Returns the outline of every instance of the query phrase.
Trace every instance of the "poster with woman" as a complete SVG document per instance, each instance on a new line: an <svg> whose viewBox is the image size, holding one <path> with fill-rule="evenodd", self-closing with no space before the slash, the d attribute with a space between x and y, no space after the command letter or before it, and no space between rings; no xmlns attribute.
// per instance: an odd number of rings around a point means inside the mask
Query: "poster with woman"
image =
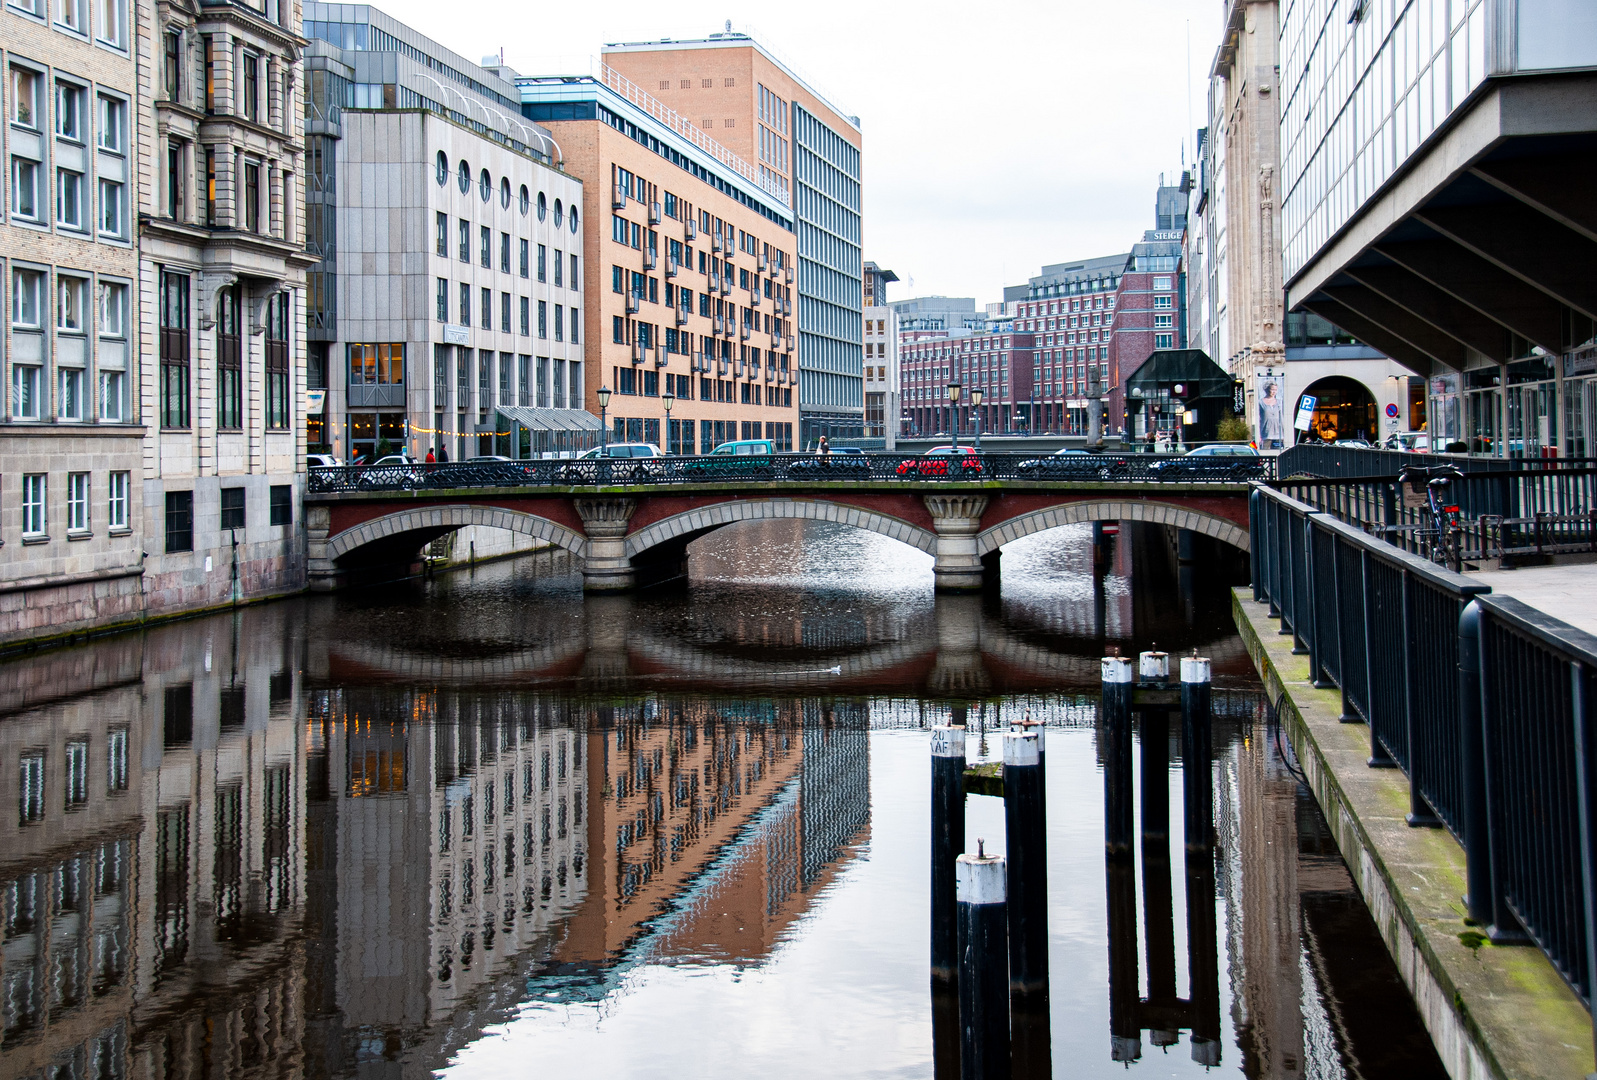
<svg viewBox="0 0 1597 1080"><path fill-rule="evenodd" d="M1260 372L1256 374L1256 398L1258 409L1257 432L1261 447L1271 449L1282 449L1285 437L1284 411L1285 407L1284 375Z"/></svg>

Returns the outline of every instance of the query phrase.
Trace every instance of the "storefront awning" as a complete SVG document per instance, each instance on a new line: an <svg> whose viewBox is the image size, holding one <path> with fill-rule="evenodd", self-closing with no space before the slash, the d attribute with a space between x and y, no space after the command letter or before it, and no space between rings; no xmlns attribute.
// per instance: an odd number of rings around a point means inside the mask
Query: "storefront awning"
<svg viewBox="0 0 1597 1080"><path fill-rule="evenodd" d="M496 411L500 417L533 431L576 432L598 432L601 426L599 418L584 410L523 407L499 407Z"/></svg>
<svg viewBox="0 0 1597 1080"><path fill-rule="evenodd" d="M1231 398L1233 381L1230 375L1200 349L1155 351L1128 379L1126 385L1128 394L1133 397L1156 398L1161 390L1168 391L1173 384L1180 383L1189 387L1182 397L1189 400L1196 398ZM1195 384L1196 392L1191 389Z"/></svg>

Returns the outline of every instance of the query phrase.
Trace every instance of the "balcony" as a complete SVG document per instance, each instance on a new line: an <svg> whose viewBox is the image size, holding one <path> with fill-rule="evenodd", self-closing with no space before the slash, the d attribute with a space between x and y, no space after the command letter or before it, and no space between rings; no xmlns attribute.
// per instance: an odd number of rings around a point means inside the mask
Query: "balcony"
<svg viewBox="0 0 1597 1080"><path fill-rule="evenodd" d="M654 270L657 265L657 250L646 246L643 250L643 268L647 271Z"/></svg>
<svg viewBox="0 0 1597 1080"><path fill-rule="evenodd" d="M635 293L629 293L626 298L626 312L629 314L636 314L640 308L640 297Z"/></svg>
<svg viewBox="0 0 1597 1080"><path fill-rule="evenodd" d="M614 186L612 202L612 208L615 210L620 210L625 208L627 201L627 195L625 189L619 184Z"/></svg>
<svg viewBox="0 0 1597 1080"><path fill-rule="evenodd" d="M750 306L755 307L760 307L762 303L762 296L758 288L751 289L751 295Z"/></svg>
<svg viewBox="0 0 1597 1080"><path fill-rule="evenodd" d="M712 234L712 252L719 253L723 251L723 237L721 233L717 232Z"/></svg>
<svg viewBox="0 0 1597 1080"><path fill-rule="evenodd" d="M725 333L725 319L721 316L715 316L713 319L713 334L719 336Z"/></svg>
<svg viewBox="0 0 1597 1080"><path fill-rule="evenodd" d="M723 356L717 358L717 374L721 376L728 375L731 363L729 358Z"/></svg>
<svg viewBox="0 0 1597 1080"><path fill-rule="evenodd" d="M793 271L791 266L784 266L783 271L783 280L785 284L792 285L794 278Z"/></svg>
<svg viewBox="0 0 1597 1080"><path fill-rule="evenodd" d="M652 349L654 364L657 369L664 368L667 364L669 359L669 355L663 345L656 345Z"/></svg>
<svg viewBox="0 0 1597 1080"><path fill-rule="evenodd" d="M712 270L709 274L709 291L714 292L719 291L720 285L720 275Z"/></svg>
<svg viewBox="0 0 1597 1080"><path fill-rule="evenodd" d="M688 321L689 314L686 309L678 307L674 309L675 315L675 326L680 327L686 325Z"/></svg>
<svg viewBox="0 0 1597 1080"><path fill-rule="evenodd" d="M765 253L758 256L757 264L760 274L768 274L769 261Z"/></svg>
<svg viewBox="0 0 1597 1080"><path fill-rule="evenodd" d="M631 361L634 365L643 363L645 349L642 343L638 342L634 342L631 347Z"/></svg>
<svg viewBox="0 0 1597 1080"><path fill-rule="evenodd" d="M723 296L730 295L732 288L732 280L730 275L724 275L721 280L720 287L720 291Z"/></svg>
<svg viewBox="0 0 1597 1080"><path fill-rule="evenodd" d="M741 341L749 341L752 335L752 327L746 323L739 326L739 336Z"/></svg>
<svg viewBox="0 0 1597 1080"><path fill-rule="evenodd" d="M793 352L794 348L794 339L792 335L788 335L785 339L785 351L789 353Z"/></svg>
<svg viewBox="0 0 1597 1080"><path fill-rule="evenodd" d="M680 269L680 264L672 259L668 259L665 272L667 279L673 279L677 277Z"/></svg>
<svg viewBox="0 0 1597 1080"><path fill-rule="evenodd" d="M698 230L695 222L690 220L685 222L684 233L685 242L692 244L698 238Z"/></svg>
<svg viewBox="0 0 1597 1080"><path fill-rule="evenodd" d="M656 226L660 224L662 219L661 203L657 201L650 203L648 213L648 223L652 226Z"/></svg>

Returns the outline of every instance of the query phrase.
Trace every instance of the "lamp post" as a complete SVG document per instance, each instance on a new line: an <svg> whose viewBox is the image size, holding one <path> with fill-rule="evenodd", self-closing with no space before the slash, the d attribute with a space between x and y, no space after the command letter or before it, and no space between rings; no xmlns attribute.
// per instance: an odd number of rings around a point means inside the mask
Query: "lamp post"
<svg viewBox="0 0 1597 1080"><path fill-rule="evenodd" d="M947 385L947 393L951 406L951 412L953 440L953 451L957 456L959 448L959 427L958 404L962 389L961 383L952 382Z"/></svg>
<svg viewBox="0 0 1597 1080"><path fill-rule="evenodd" d="M673 431L670 426L671 422L670 417L671 411L675 401L675 395L668 389L662 396L662 402L666 416L666 436L668 453L676 453L671 448Z"/></svg>
<svg viewBox="0 0 1597 1080"><path fill-rule="evenodd" d="M596 393L601 409L601 459L607 456L607 433L606 410L612 392L609 388L601 386Z"/></svg>
<svg viewBox="0 0 1597 1080"><path fill-rule="evenodd" d="M975 449L978 456L981 451L982 418L980 410L984 392L980 387L974 387L971 392L971 399L976 428L975 433Z"/></svg>

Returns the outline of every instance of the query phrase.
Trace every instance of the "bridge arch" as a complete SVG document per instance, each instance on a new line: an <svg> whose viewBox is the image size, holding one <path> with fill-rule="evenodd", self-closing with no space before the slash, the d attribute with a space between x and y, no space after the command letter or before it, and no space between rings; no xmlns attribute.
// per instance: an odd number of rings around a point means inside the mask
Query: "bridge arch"
<svg viewBox="0 0 1597 1080"><path fill-rule="evenodd" d="M977 555L983 556L1019 538L1064 525L1100 521L1135 521L1183 528L1212 537L1243 552L1249 552L1250 538L1247 530L1224 518L1202 511L1162 502L1135 500L1079 502L1041 509L1017 516L977 534Z"/></svg>
<svg viewBox="0 0 1597 1080"><path fill-rule="evenodd" d="M936 553L937 538L934 532L893 517L848 504L816 499L777 498L753 500L734 500L683 512L652 523L629 535L625 543L626 556L633 557L659 545L680 539L685 543L719 527L740 521L782 519L806 519L847 524L893 538L932 555Z"/></svg>
<svg viewBox="0 0 1597 1080"><path fill-rule="evenodd" d="M326 559L335 561L371 543L400 537L405 534L418 534L418 546L440 535L468 525L499 528L524 534L556 545L580 557L586 555L588 539L580 533L550 520L519 511L474 504L456 504L409 508L366 521L327 539Z"/></svg>

